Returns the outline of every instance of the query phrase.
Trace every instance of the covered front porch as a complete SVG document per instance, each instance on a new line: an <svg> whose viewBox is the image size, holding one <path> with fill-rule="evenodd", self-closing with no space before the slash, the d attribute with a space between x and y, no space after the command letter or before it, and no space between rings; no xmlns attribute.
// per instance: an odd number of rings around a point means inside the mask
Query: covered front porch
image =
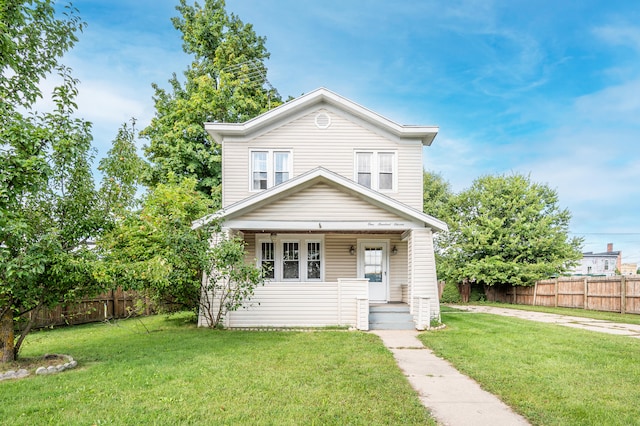
<svg viewBox="0 0 640 426"><path fill-rule="evenodd" d="M363 330L376 327L376 314L372 317L372 307L383 305L405 306L416 329L426 329L432 319L439 316L437 292L433 292L424 276L416 275L422 263L426 264L429 256L420 256L425 253L420 241L432 241L428 227L413 230L374 232L335 231L302 233L298 230L290 231L280 229L276 231L228 230L228 232L241 235L246 243L247 261L269 267L271 272L264 285L256 289L248 307L227 314L223 324L228 328L285 327L316 327L341 326Z"/></svg>

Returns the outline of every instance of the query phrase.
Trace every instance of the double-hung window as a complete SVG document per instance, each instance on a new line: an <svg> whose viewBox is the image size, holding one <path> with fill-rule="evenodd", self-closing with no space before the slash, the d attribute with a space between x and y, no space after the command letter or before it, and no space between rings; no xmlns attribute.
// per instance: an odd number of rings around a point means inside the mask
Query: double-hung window
<svg viewBox="0 0 640 426"><path fill-rule="evenodd" d="M280 237L257 241L257 257L264 272L264 278L280 281L321 281L323 277L323 238L309 238L309 236L293 235L284 235Z"/></svg>
<svg viewBox="0 0 640 426"><path fill-rule="evenodd" d="M396 173L397 168L396 163L396 156L395 152L370 151L359 151L355 153L355 180L360 184L369 188L381 191L395 191L396 183L397 178Z"/></svg>
<svg viewBox="0 0 640 426"><path fill-rule="evenodd" d="M291 152L286 150L251 150L251 174L250 178L252 191L258 191L263 190L287 181L291 176Z"/></svg>
<svg viewBox="0 0 640 426"><path fill-rule="evenodd" d="M300 251L299 242L295 241L282 242L282 276L283 280L296 280L300 278Z"/></svg>
<svg viewBox="0 0 640 426"><path fill-rule="evenodd" d="M271 279L275 278L275 264L274 243L272 242L262 241L264 242L260 242L261 262L261 266L263 273L263 277L266 279Z"/></svg>

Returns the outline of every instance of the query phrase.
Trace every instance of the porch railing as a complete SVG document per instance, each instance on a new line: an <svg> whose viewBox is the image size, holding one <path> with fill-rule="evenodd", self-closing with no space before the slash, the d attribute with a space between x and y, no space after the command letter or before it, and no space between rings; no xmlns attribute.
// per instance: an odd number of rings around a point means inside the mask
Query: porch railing
<svg viewBox="0 0 640 426"><path fill-rule="evenodd" d="M256 288L249 307L228 313L224 325L233 328L270 327L306 327L347 326L364 330L368 328L368 279L345 278L332 282L268 282L263 286Z"/></svg>

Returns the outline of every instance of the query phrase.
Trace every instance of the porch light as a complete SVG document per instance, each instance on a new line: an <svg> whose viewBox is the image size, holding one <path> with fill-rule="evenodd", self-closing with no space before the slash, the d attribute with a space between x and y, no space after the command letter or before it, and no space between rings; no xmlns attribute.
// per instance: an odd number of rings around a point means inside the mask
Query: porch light
<svg viewBox="0 0 640 426"><path fill-rule="evenodd" d="M354 255L355 254L355 250L353 245L351 245L349 251L350 255Z"/></svg>
<svg viewBox="0 0 640 426"><path fill-rule="evenodd" d="M394 255L397 255L398 251L397 247L394 245L391 252L393 256Z"/></svg>

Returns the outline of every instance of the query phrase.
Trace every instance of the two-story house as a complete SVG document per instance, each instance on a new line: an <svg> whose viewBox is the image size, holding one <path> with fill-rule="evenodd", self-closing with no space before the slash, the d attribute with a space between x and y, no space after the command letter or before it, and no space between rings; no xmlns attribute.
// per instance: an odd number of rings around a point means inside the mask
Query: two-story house
<svg viewBox="0 0 640 426"><path fill-rule="evenodd" d="M588 252L583 253L578 265L572 270L572 275L585 275L608 276L613 276L621 272L622 263L621 262L622 256L621 251L613 251L613 243L607 243L607 251L598 253Z"/></svg>
<svg viewBox="0 0 640 426"><path fill-rule="evenodd" d="M247 327L270 326L280 327L344 325L368 330L369 304L406 303L418 329L428 326L431 319L440 317L432 234L447 228L444 222L423 213L423 147L431 144L438 131L437 127L400 125L322 87L243 123L205 123L206 132L222 146L222 209L210 218L202 218L200 226L215 217L221 220L225 233L243 236L248 252L247 260L270 267L266 284L256 289L250 308L228 313L225 319L226 327ZM207 321L201 314L200 325Z"/></svg>

